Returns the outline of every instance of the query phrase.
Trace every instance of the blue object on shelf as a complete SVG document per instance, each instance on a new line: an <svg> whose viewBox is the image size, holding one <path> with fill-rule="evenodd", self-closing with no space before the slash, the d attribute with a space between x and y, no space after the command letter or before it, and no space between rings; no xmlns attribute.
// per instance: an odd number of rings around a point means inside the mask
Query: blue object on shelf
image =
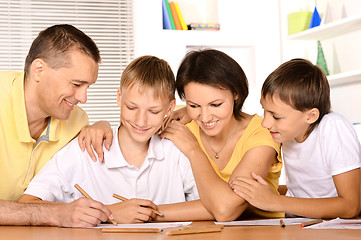
<svg viewBox="0 0 361 240"><path fill-rule="evenodd" d="M311 19L309 28L311 28L319 26L321 22L321 19L316 7L315 8Z"/></svg>
<svg viewBox="0 0 361 240"><path fill-rule="evenodd" d="M165 1L166 0L162 0L162 5L163 21L163 29L172 29L169 16L167 9L167 7Z"/></svg>

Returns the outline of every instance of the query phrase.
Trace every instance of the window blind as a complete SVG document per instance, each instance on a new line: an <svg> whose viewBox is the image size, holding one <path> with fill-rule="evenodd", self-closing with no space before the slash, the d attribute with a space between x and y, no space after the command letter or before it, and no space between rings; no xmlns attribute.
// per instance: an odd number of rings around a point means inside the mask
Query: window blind
<svg viewBox="0 0 361 240"><path fill-rule="evenodd" d="M88 113L90 123L100 120L107 120L114 126L119 124L120 110L116 102L116 91L119 86L121 73L129 62L134 58L133 29L133 13L132 0L6 0L0 1L0 71L23 71L25 58L32 42L40 31L54 24L71 24L78 28L91 37L95 42L99 48L102 59L99 69L99 75L97 81L88 90L88 99L86 104L79 105Z"/></svg>

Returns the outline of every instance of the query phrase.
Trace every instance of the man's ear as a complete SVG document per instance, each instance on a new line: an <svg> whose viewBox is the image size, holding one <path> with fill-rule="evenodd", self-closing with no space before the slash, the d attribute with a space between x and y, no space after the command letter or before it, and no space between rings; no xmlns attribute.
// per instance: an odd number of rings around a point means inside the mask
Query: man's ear
<svg viewBox="0 0 361 240"><path fill-rule="evenodd" d="M307 111L307 117L306 122L309 124L311 124L317 121L319 117L320 114L318 109L316 108L312 108L312 109Z"/></svg>
<svg viewBox="0 0 361 240"><path fill-rule="evenodd" d="M121 106L121 90L120 86L117 90L117 104L120 108Z"/></svg>
<svg viewBox="0 0 361 240"><path fill-rule="evenodd" d="M32 63L30 67L30 74L31 78L35 80L37 82L39 82L43 73L44 73L46 63L41 59L40 58L36 58Z"/></svg>

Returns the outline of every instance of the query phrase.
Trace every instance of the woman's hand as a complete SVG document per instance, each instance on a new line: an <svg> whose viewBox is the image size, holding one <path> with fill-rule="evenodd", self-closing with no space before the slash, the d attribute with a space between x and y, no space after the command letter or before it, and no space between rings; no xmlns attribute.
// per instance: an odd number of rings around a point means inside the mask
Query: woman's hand
<svg viewBox="0 0 361 240"><path fill-rule="evenodd" d="M198 142L196 138L190 130L184 125L178 121L172 120L168 125L166 129L162 132L160 136L163 138L166 138L170 140L176 145L179 150L183 152L184 155L190 154L194 149L200 149Z"/></svg>
<svg viewBox="0 0 361 240"><path fill-rule="evenodd" d="M81 131L78 136L78 143L83 152L86 149L93 161L96 161L96 157L92 149L94 149L98 156L99 162L103 162L104 158L103 147L103 140L106 149L109 150L112 143L113 133L109 122L105 121L98 121L92 125L84 127Z"/></svg>
<svg viewBox="0 0 361 240"><path fill-rule="evenodd" d="M192 120L187 113L186 107L182 107L172 112L171 117L170 115L171 120L174 120L178 121L183 124L187 124L188 123Z"/></svg>

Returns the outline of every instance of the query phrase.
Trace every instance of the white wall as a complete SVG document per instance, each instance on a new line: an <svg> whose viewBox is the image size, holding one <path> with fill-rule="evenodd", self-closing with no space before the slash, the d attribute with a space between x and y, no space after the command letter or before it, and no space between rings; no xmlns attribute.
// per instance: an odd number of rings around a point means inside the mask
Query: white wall
<svg viewBox="0 0 361 240"><path fill-rule="evenodd" d="M164 59L169 62L175 74L178 68L180 62L189 48L196 46L210 46L225 52L238 61L248 77L250 88L250 94L245 103L244 111L251 114L256 113L263 115L263 111L259 103L260 93L261 87L266 77L277 67L281 64L281 36L280 9L279 0L218 0L218 15L221 31L213 32L162 30L162 9L160 0L134 0L134 11L135 57L147 54L151 54ZM280 179L280 184L285 184L284 172ZM211 0L193 0L191 1L205 2ZM177 99L177 104L182 104L181 100Z"/></svg>
<svg viewBox="0 0 361 240"><path fill-rule="evenodd" d="M354 70L361 69L361 29L350 33L333 38L321 41L322 46L327 64L330 75ZM310 59L315 64L317 57L317 45L316 41L310 41L288 40L287 26L287 15L292 12L303 11L313 11L315 6L315 0L296 0L298 1L281 0L281 9L282 29L285 29L282 33L283 49L282 60L285 61L297 57L302 57ZM360 81L355 83L335 86L331 86L331 98L332 110L345 116L350 122L361 122L361 113L360 109L361 97L361 78ZM317 8L322 20L326 18L329 22L361 14L361 1L357 0L317 0Z"/></svg>
<svg viewBox="0 0 361 240"><path fill-rule="evenodd" d="M162 30L162 8L160 0L134 0L135 17L135 56L151 54L167 60L176 74L180 62L186 53L188 48L192 46L198 46L213 47L222 50L237 60L244 70L250 82L250 95L246 101L244 110L249 113L262 113L259 101L261 85L270 72L276 68L281 62L281 58L279 13L279 7L278 0L258 0L254 1L238 0L218 0L218 16L221 27L221 31L209 31L205 32L197 31L186 31ZM194 0L192 1L205 2L208 2L204 0ZM178 99L177 104L182 104Z"/></svg>

